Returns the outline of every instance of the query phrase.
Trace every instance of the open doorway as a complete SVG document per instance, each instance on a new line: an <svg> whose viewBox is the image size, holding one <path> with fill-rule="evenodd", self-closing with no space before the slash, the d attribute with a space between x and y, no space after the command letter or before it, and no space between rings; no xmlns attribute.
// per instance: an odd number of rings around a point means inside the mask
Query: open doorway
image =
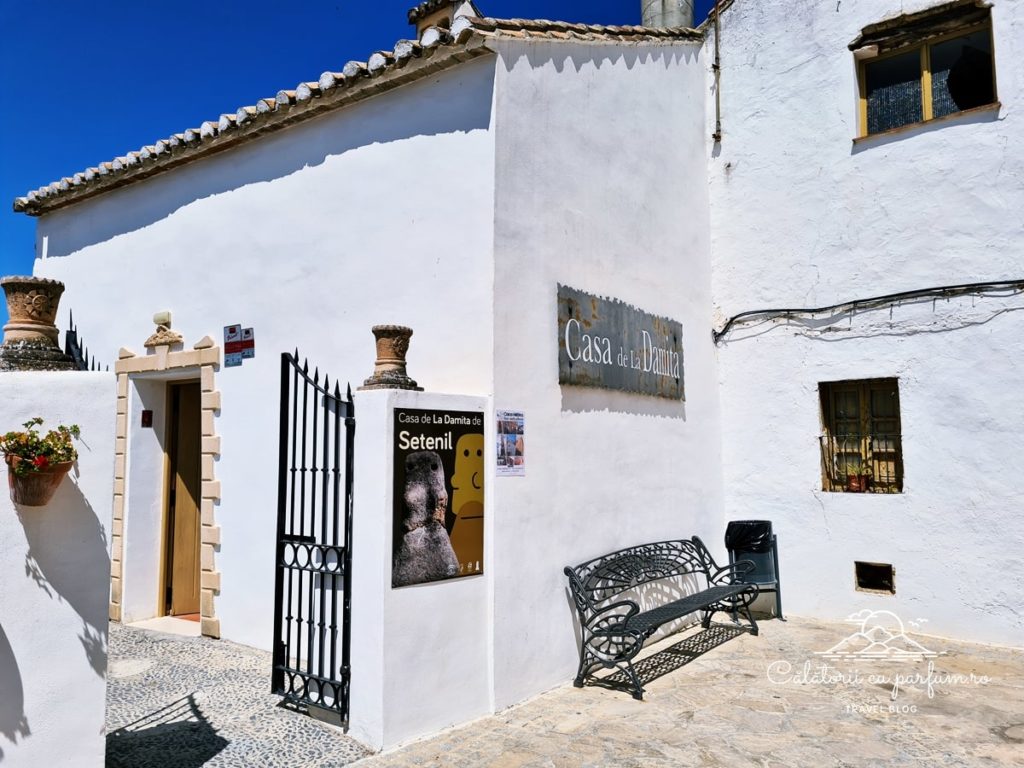
<svg viewBox="0 0 1024 768"><path fill-rule="evenodd" d="M199 381L168 383L167 388L168 415L166 439L168 460L165 499L164 567L163 614L200 621L200 545L201 455L201 393Z"/></svg>
<svg viewBox="0 0 1024 768"><path fill-rule="evenodd" d="M221 399L214 382L222 351L207 336L199 340L190 351L175 348L178 342L159 332L145 342L152 354L136 355L125 349L115 365L118 391L114 468L115 479L111 547L111 597L109 614L112 620L130 624L153 621L174 626L178 634L200 634L210 637L220 637L220 622L216 614L216 598L220 591L221 575L216 568L216 555L221 541L216 517L221 487L215 472L221 444L215 430ZM199 620L194 622L178 620L175 616Z"/></svg>

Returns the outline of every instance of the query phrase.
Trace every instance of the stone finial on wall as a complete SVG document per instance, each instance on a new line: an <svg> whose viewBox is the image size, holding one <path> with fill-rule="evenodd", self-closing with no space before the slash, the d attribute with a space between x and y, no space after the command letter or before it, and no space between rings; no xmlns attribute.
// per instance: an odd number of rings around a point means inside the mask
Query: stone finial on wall
<svg viewBox="0 0 1024 768"><path fill-rule="evenodd" d="M171 313L166 311L155 314L153 319L157 326L156 330L144 343L144 347L148 349L152 349L157 347L182 345L184 340L181 334L171 330L170 324L171 320Z"/></svg>
<svg viewBox="0 0 1024 768"><path fill-rule="evenodd" d="M384 389L398 389L422 391L421 387L407 375L406 358L413 330L405 326L391 325L379 325L371 328L376 340L377 354L374 371L359 389L363 390Z"/></svg>
<svg viewBox="0 0 1024 768"><path fill-rule="evenodd" d="M168 326L159 325L156 330L144 343L144 348L152 348L160 346L171 346L179 344L183 344L183 336L180 334L171 330Z"/></svg>
<svg viewBox="0 0 1024 768"><path fill-rule="evenodd" d="M0 351L0 371L37 370L75 370L76 366L73 360L57 346L58 330L55 324L56 315L64 284L60 281L28 276L11 276L0 279L7 300L9 321L3 328L4 338Z"/></svg>

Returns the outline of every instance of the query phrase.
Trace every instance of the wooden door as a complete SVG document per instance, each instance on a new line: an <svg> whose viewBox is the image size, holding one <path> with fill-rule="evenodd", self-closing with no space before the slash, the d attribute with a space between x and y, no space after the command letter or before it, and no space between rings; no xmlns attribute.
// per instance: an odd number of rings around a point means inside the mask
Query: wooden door
<svg viewBox="0 0 1024 768"><path fill-rule="evenodd" d="M168 439L169 469L167 494L168 526L165 539L167 543L165 584L166 588L166 612L171 615L178 615L198 613L200 609L200 531L201 445L200 386L196 382L170 385L168 395L169 406Z"/></svg>

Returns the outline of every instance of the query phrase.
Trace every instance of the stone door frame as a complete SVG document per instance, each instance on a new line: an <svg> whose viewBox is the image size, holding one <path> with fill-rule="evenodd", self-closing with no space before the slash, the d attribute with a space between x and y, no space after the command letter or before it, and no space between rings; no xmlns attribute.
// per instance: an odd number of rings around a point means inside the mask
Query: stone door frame
<svg viewBox="0 0 1024 768"><path fill-rule="evenodd" d="M220 438L216 433L215 418L221 408L221 396L215 385L215 373L221 362L221 350L208 335L196 343L191 351L184 351L181 336L162 326L145 343L149 354L139 355L123 347L114 368L117 382L117 394L113 512L111 543L111 583L109 619L120 622L122 617L123 555L123 534L125 518L125 495L128 461L129 413L128 395L130 378L134 374L169 372L198 379L201 391L200 610L201 635L220 638L220 620L216 617L215 598L220 593L221 577L215 566L215 556L220 547L221 531L216 522L216 511L220 498L220 483L215 477L216 459L220 454Z"/></svg>

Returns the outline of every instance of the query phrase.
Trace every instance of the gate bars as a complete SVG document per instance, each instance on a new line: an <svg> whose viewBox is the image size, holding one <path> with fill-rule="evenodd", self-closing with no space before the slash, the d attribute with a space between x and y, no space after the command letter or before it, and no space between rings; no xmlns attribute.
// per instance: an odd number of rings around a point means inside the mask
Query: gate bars
<svg viewBox="0 0 1024 768"><path fill-rule="evenodd" d="M354 410L350 386L343 398L337 380L332 388L326 374L321 384L318 368L310 378L307 359L300 365L298 351L281 354L281 383L278 506L275 564L275 601L272 692L339 724L347 725L349 716L350 664L351 561Z"/></svg>

